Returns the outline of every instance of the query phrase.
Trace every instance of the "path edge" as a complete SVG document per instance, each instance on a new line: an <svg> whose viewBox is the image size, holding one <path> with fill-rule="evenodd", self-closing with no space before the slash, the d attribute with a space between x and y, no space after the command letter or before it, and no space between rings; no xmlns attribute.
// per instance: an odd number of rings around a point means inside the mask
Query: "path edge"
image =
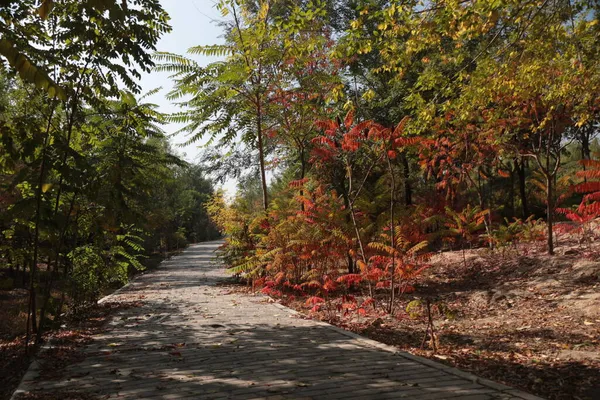
<svg viewBox="0 0 600 400"><path fill-rule="evenodd" d="M469 372L464 371L457 368L445 365L435 361L400 350L393 346L382 343L343 329L323 321L312 319L315 323L352 339L367 346L377 348L395 354L399 356L456 376L518 398L525 400L545 400L545 399L528 393L493 381L488 379L479 377ZM34 382L39 376L40 365L37 355L39 352L52 348L50 340L41 347L33 358L26 372L9 400L18 400L20 395L31 392L33 388L30 382ZM97 304L102 304L124 292L139 278L145 274L142 273L120 288L98 300ZM295 310L283 305L269 296L263 295L276 307L291 315L306 316ZM165 259L158 265L157 270L163 262L169 259ZM210 243L211 241L203 243Z"/></svg>
<svg viewBox="0 0 600 400"><path fill-rule="evenodd" d="M47 343L40 347L33 357L26 371L15 390L9 399L10 400L18 400L20 395L28 393L32 391L33 387L30 383L35 381L39 377L40 365L38 354L42 351L47 350L52 348L51 341L50 339ZM136 276L127 283L118 289L98 300L96 304L101 304L105 303L112 298L117 296L128 289L136 280L145 275L145 271ZM169 257L162 260L154 270L158 270L165 261L169 261L174 257ZM221 239L214 240L203 242L193 243L186 247L192 246L196 244L217 242L223 240Z"/></svg>
<svg viewBox="0 0 600 400"><path fill-rule="evenodd" d="M488 379L477 376L469 372L464 371L457 368L440 363L421 356L418 356L394 347L341 328L323 321L311 319L318 324L345 336L353 339L367 346L376 348L399 355L399 356L456 376L501 392L525 400L547 400L543 398L496 382ZM273 298L266 296L274 306L292 315L305 316L305 315L278 302Z"/></svg>
<svg viewBox="0 0 600 400"><path fill-rule="evenodd" d="M32 392L34 386L30 384L36 381L40 373L40 364L38 355L43 351L48 350L52 348L52 342L51 338L48 342L41 346L33 356L30 364L20 381L19 384L11 396L9 400L19 400L20 395ZM128 289L136 280L146 274L142 273L133 278L129 282L118 289L107 295L97 301L98 306L105 303L113 297L117 296ZM166 259L161 261L161 262L157 268L160 268L160 264L169 259Z"/></svg>

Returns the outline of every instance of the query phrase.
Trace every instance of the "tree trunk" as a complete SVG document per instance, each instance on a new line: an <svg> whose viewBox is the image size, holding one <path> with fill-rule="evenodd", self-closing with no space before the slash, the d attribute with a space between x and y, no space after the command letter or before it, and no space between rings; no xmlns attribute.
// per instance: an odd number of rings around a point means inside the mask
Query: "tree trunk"
<svg viewBox="0 0 600 400"><path fill-rule="evenodd" d="M24 288L26 288L28 283L28 280L26 271L27 267L26 264L27 264L25 260L23 261L22 270L22 279L21 281L22 285L20 285Z"/></svg>
<svg viewBox="0 0 600 400"><path fill-rule="evenodd" d="M300 151L300 161L301 165L300 178L302 181L305 177L306 171L306 167L305 152L303 147ZM301 202L301 211L305 211L305 207L304 202ZM303 187L300 191L300 196L304 196L304 192Z"/></svg>
<svg viewBox="0 0 600 400"><path fill-rule="evenodd" d="M391 258L391 276L390 289L391 287L389 311L390 316L392 314L394 309L395 293L395 247L395 215L394 211L395 203L395 192L396 186L395 179L392 166L391 161L389 157L387 157L388 167L390 175L390 190L391 194L390 201L390 227L391 247L392 251Z"/></svg>
<svg viewBox="0 0 600 400"><path fill-rule="evenodd" d="M31 317L28 321L26 344L29 342L29 321L31 324L31 330L34 334L37 333L37 315L36 294L35 283L39 251L39 233L40 229L43 188L46 172L46 163L47 151L50 133L51 122L54 110L53 109L48 120L47 128L43 146L41 163L40 168L36 191L36 206L34 220L33 254L30 269L30 283L29 288L30 292L29 303L29 313Z"/></svg>
<svg viewBox="0 0 600 400"><path fill-rule="evenodd" d="M300 179L304 179L306 174L307 164L305 158L305 152L304 148L300 150L300 158L301 168L300 175Z"/></svg>
<svg viewBox="0 0 600 400"><path fill-rule="evenodd" d="M60 255L69 225L70 217L75 205L76 196L72 197L69 208L65 217L65 224L61 230L56 248L54 263L51 263L50 257L48 257L48 267L46 285L40 315L39 327L38 329L39 333L35 340L37 344L41 343L41 336L44 331L46 323L46 314L52 294L52 290L59 273L59 265ZM62 297L64 297L64 291L63 289ZM51 264L53 266L51 270L50 269Z"/></svg>
<svg viewBox="0 0 600 400"><path fill-rule="evenodd" d="M516 164L516 168L518 176L518 183L521 200L522 206L522 218L525 219L529 217L530 213L529 213L527 197L526 190L526 174L525 161L523 160L519 161L515 160Z"/></svg>
<svg viewBox="0 0 600 400"><path fill-rule="evenodd" d="M547 204L547 250L549 255L554 255L553 230L553 177L549 175L546 176L547 190L546 196Z"/></svg>
<svg viewBox="0 0 600 400"><path fill-rule="evenodd" d="M263 206L265 213L268 209L268 197L266 177L265 166L265 161L263 140L262 123L262 113L261 102L258 94L257 96L257 139L259 154L260 170L262 190L263 200Z"/></svg>
<svg viewBox="0 0 600 400"><path fill-rule="evenodd" d="M515 184L515 170L518 168L515 159L515 163L514 166L510 172L510 183L509 200L509 204L511 215L511 216L515 216L516 212L515 207L515 192L514 188Z"/></svg>
<svg viewBox="0 0 600 400"><path fill-rule="evenodd" d="M476 184L480 210L482 211L486 209L485 204L485 183L481 179L482 173L482 168L480 165L477 172L477 182ZM492 237L491 226L491 210L484 218L484 224L486 233L490 239ZM489 246L493 251L494 245L493 241L489 241Z"/></svg>
<svg viewBox="0 0 600 400"><path fill-rule="evenodd" d="M582 160L590 160L591 158L591 153L589 136L586 129L581 134L581 154ZM582 167L583 171L586 171L586 167L585 163L582 163ZM584 182L587 182L587 178L585 176L584 178Z"/></svg>
<svg viewBox="0 0 600 400"><path fill-rule="evenodd" d="M342 196L346 210L350 211L351 210L349 197L344 180L342 180ZM348 254L347 257L348 269L348 273L351 274L355 273L356 271L354 260L350 254ZM350 214L346 214L345 218L348 225L352 225L352 218Z"/></svg>
<svg viewBox="0 0 600 400"><path fill-rule="evenodd" d="M581 134L581 143L582 147L581 151L582 155L582 159L587 160L591 159L590 138L587 129Z"/></svg>

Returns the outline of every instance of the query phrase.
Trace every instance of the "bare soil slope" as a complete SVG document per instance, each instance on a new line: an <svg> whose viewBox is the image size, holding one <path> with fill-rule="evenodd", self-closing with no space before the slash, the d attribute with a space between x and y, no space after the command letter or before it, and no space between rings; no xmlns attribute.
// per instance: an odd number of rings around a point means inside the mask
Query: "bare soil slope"
<svg viewBox="0 0 600 400"><path fill-rule="evenodd" d="M600 399L600 256L600 244L585 246L574 245L558 247L555 256L548 256L540 249L493 251L482 249L466 252L466 265L461 252L450 252L436 255L426 276L420 279L415 293L403 297L393 318L377 310L370 310L367 316L352 314L342 315L333 305L311 317L320 318L388 344L471 371L478 375L501 382L550 399ZM437 352L433 353L429 337L422 349L424 334L427 326L426 299L430 299L438 346ZM309 314L303 303L298 300L287 303ZM422 302L415 302L407 309L408 304L417 298Z"/></svg>

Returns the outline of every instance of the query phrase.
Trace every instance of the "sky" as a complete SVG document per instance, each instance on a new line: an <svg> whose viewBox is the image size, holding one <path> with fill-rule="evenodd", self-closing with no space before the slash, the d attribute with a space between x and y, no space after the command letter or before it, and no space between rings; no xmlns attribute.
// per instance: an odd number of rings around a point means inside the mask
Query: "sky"
<svg viewBox="0 0 600 400"><path fill-rule="evenodd" d="M161 38L157 46L158 51L168 52L185 55L189 47L222 43L222 30L217 24L222 17L215 7L216 0L161 0L163 8L167 11L171 18L172 31ZM178 111L178 107L165 98L166 93L171 89L173 85L168 73L153 72L148 74L143 74L141 79L142 93L161 87L161 91L147 99L147 101L158 105L160 111L166 113ZM176 146L187 140L184 133L171 138L171 142L177 152L190 162L196 161L201 150L199 147L201 143L194 144L183 147ZM227 181L224 188L231 196L235 191L236 181ZM194 56L195 60L204 65L217 60L216 58ZM170 124L164 128L168 135L174 133L182 126L175 124Z"/></svg>

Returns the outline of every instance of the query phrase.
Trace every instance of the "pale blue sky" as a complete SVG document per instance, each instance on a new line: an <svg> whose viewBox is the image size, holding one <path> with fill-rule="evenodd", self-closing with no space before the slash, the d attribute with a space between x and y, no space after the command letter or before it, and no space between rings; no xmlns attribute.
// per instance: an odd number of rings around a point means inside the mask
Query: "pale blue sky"
<svg viewBox="0 0 600 400"><path fill-rule="evenodd" d="M217 26L217 22L221 17L220 13L214 8L215 0L161 0L163 7L169 14L171 18L170 22L173 28L171 33L162 37L157 46L157 50L184 55L191 46L215 44L222 42L221 36L222 32L221 28ZM179 109L165 98L165 94L173 87L168 73L151 72L153 73L143 75L141 82L144 93L158 87L163 87L162 91L149 98L148 101L157 104L161 112L173 112ZM177 152L183 154L188 161L194 161L199 154L198 143L182 148L176 148ZM194 56L202 64L206 64L218 59L213 58ZM171 139L172 144L185 142L185 136L181 134ZM173 133L178 130L179 126L172 124L166 127L167 134Z"/></svg>
<svg viewBox="0 0 600 400"><path fill-rule="evenodd" d="M215 0L161 0L164 9L169 13L171 20L172 32L162 37L157 46L157 50L184 55L191 46L206 45L222 43L222 31L218 24L222 17L220 13L215 7ZM163 88L160 92L148 98L147 101L158 105L160 111L166 113L178 111L178 107L165 98L166 93L172 88L172 82L169 78L169 73L164 73L153 72L143 75L141 82L144 93L159 87ZM193 162L197 160L202 142L197 143L183 147L178 147L177 144L185 142L186 138L184 134L180 134L170 139L174 145L174 149L188 161ZM223 187L229 197L233 197L236 191L237 181L232 180L225 182ZM217 58L193 56L203 66L218 59ZM170 124L164 128L168 134L175 133L182 126L175 124Z"/></svg>

